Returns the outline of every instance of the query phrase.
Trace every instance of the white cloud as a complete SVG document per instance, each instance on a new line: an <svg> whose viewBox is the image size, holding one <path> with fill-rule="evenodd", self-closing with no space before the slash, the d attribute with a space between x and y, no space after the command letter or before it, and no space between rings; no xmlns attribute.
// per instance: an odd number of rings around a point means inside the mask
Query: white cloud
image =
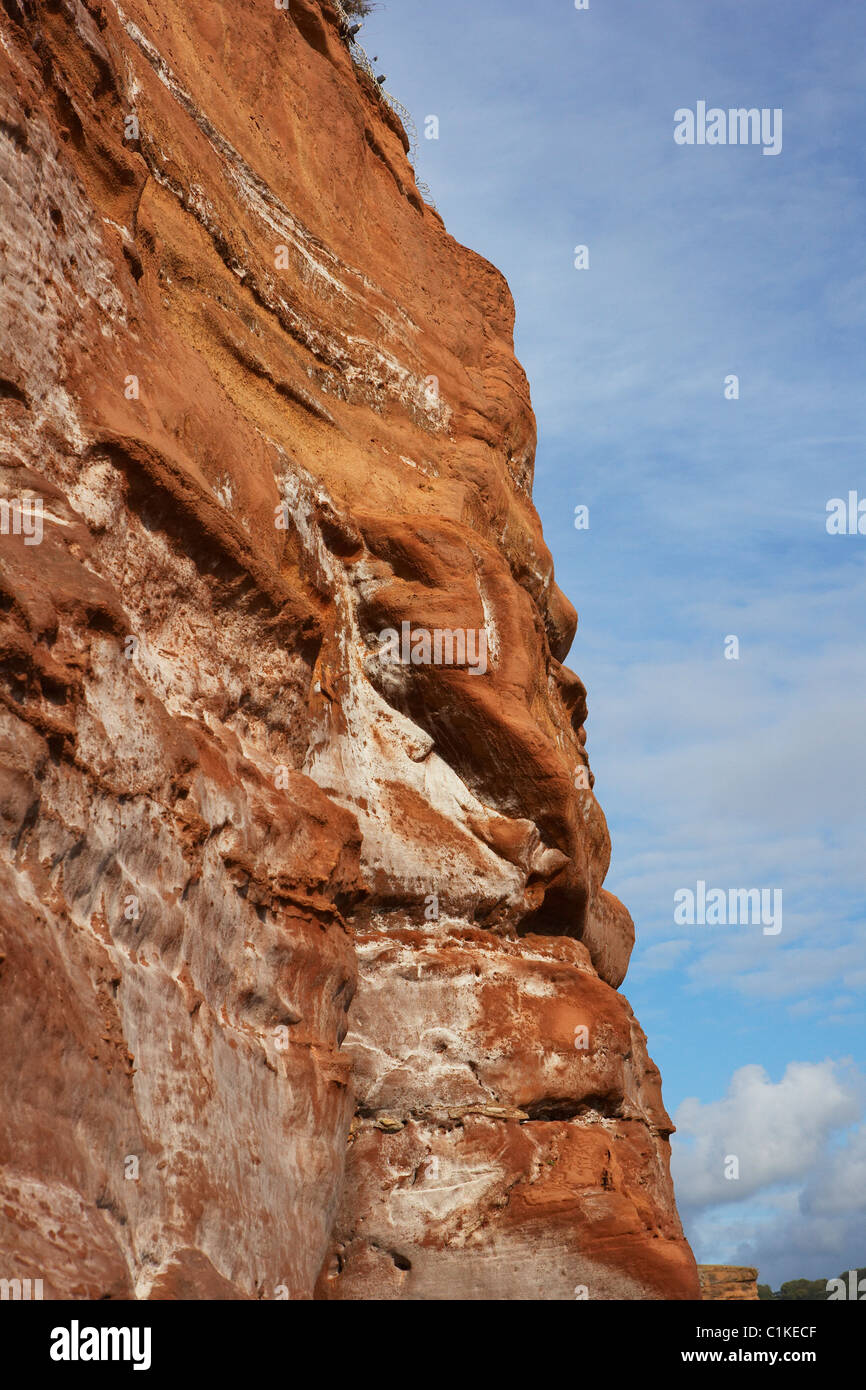
<svg viewBox="0 0 866 1390"><path fill-rule="evenodd" d="M689 1098L676 1110L672 1168L681 1218L699 1262L756 1264L760 1279L776 1287L786 1279L832 1277L866 1262L866 1123L863 1118L863 1077L847 1062L829 1060L819 1063L790 1063L779 1083L773 1083L761 1066L749 1065L735 1071L725 1098L705 1104ZM738 1156L740 1179L725 1179L724 1166L727 1155Z"/></svg>
<svg viewBox="0 0 866 1390"><path fill-rule="evenodd" d="M673 1117L679 1134L674 1147L674 1174L678 1198L684 1205L701 1207L737 1202L776 1185L806 1179L821 1156L831 1135L861 1117L862 1099L855 1078L836 1061L816 1063L790 1062L780 1082L773 1084L762 1066L744 1066L733 1074L727 1097L706 1103L693 1098L683 1101ZM735 1155L739 1164L739 1179L725 1178L726 1156Z"/></svg>

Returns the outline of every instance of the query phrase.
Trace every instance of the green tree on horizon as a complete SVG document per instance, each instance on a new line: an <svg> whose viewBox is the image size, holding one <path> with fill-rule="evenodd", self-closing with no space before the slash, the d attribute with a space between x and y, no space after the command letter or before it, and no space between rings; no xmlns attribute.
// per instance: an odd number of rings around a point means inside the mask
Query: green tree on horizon
<svg viewBox="0 0 866 1390"><path fill-rule="evenodd" d="M773 1291L768 1284L758 1284L759 1299L765 1301L829 1301L830 1297L827 1287L829 1279L808 1280L804 1278L784 1282L779 1290ZM858 1284L861 1279L866 1278L866 1266L856 1270ZM848 1270L837 1276L848 1287Z"/></svg>

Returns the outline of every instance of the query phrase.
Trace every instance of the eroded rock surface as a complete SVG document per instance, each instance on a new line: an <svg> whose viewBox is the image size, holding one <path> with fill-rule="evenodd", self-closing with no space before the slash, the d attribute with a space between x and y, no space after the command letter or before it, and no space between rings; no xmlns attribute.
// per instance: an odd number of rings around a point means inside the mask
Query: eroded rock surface
<svg viewBox="0 0 866 1390"><path fill-rule="evenodd" d="M329 3L191 5L175 0L4 0L0 12L0 249L2 253L0 626L3 854L0 858L1 1274L43 1279L47 1298L696 1298L697 1271L678 1222L669 1173L669 1122L643 1035L619 989L634 938L628 911L603 888L610 842L585 755L585 687L564 665L577 615L556 586L531 496L535 433L526 380L513 354L511 295L496 269L452 240L416 188L402 125L354 62ZM383 634L459 633L478 639L475 665L387 660Z"/></svg>
<svg viewBox="0 0 866 1390"><path fill-rule="evenodd" d="M698 1270L700 1281L702 1299L708 1301L756 1301L759 1297L757 1283L758 1271L753 1267L741 1267L717 1265L699 1265Z"/></svg>

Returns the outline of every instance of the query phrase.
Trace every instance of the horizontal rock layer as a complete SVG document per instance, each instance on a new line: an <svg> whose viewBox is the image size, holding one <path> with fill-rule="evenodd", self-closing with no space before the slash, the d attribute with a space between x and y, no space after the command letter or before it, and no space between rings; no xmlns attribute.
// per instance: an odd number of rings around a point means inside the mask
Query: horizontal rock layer
<svg viewBox="0 0 866 1390"><path fill-rule="evenodd" d="M2 252L0 519L0 762L2 766L0 1274L43 1279L46 1296L82 1298L697 1298L697 1273L677 1218L668 1168L670 1124L642 1032L620 993L634 934L628 911L602 887L611 850L585 752L586 689L563 664L577 622L557 586L531 498L535 430L526 380L512 353L513 303L501 275L452 239L417 191L401 122L352 57L335 8L318 0L209 6L137 0L4 0L0 13L0 248Z"/></svg>
<svg viewBox="0 0 866 1390"><path fill-rule="evenodd" d="M756 1268L718 1265L698 1265L702 1300L711 1301L756 1301L759 1297L757 1283L758 1272Z"/></svg>

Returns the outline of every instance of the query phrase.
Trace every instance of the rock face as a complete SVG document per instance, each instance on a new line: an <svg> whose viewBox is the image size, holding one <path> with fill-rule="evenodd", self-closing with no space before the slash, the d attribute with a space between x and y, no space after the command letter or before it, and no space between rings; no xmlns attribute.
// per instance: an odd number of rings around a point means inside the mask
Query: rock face
<svg viewBox="0 0 866 1390"><path fill-rule="evenodd" d="M757 1269L750 1267L740 1267L717 1265L699 1265L698 1270L701 1289L701 1299L709 1301L731 1301L742 1300L757 1301L759 1297L757 1285Z"/></svg>
<svg viewBox="0 0 866 1390"><path fill-rule="evenodd" d="M400 121L351 57L330 3L192 5L176 0L4 0L0 12L0 249L2 253L0 592L2 818L0 1016L0 1276L43 1279L46 1298L698 1298L697 1271L679 1224L668 1170L670 1124L641 1030L620 993L634 934L627 910L603 888L610 843L585 753L586 690L563 663L577 618L556 585L531 498L535 430L526 380L512 353L512 299L499 273L453 240L417 190Z"/></svg>

